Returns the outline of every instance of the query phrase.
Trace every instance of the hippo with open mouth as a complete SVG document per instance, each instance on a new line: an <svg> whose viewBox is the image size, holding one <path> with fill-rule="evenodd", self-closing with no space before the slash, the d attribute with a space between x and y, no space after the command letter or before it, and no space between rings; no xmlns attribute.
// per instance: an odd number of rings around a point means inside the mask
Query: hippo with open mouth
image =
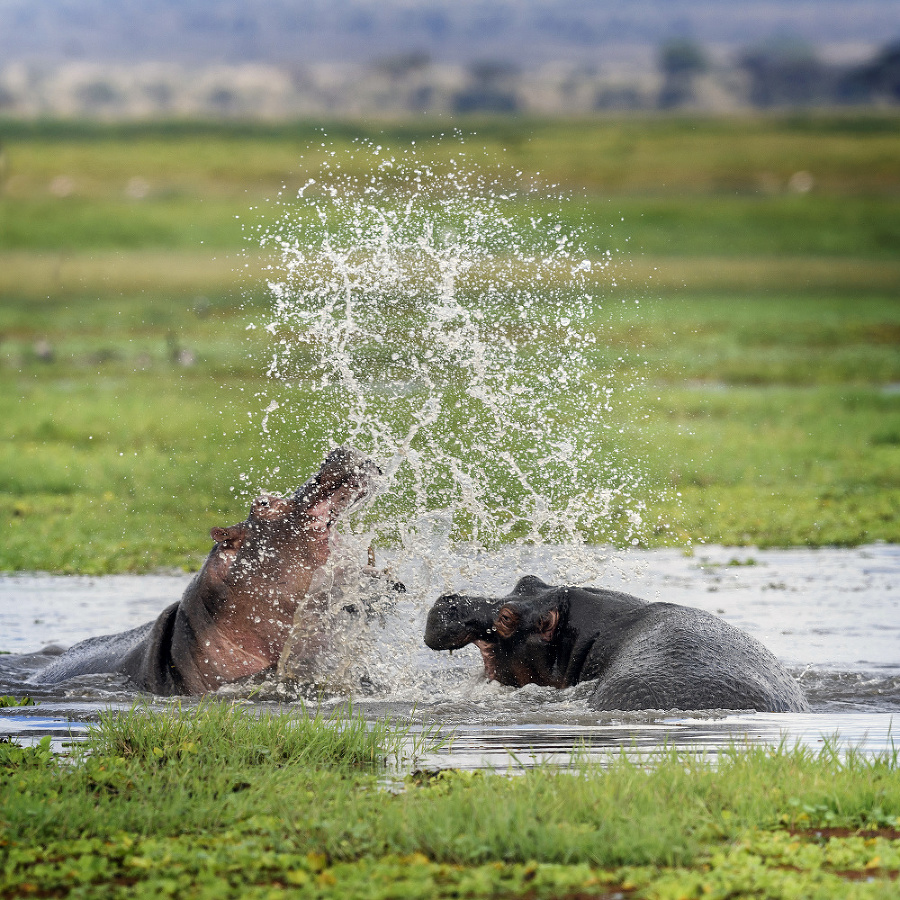
<svg viewBox="0 0 900 900"><path fill-rule="evenodd" d="M204 694L231 682L259 673L277 664L299 609L302 615L315 574L329 559L334 526L339 517L365 502L372 493L380 470L371 460L356 450L340 446L327 455L318 472L287 498L264 494L253 501L248 519L230 527L210 530L215 544L200 571L189 584L180 600L163 611L155 621L122 633L92 638L78 643L33 677L32 682L54 684L84 674L117 673L127 675L139 688L159 695Z"/></svg>
<svg viewBox="0 0 900 900"><path fill-rule="evenodd" d="M795 680L759 641L703 610L663 602L651 603L627 594L605 589L549 586L535 576L525 576L507 597L498 599L452 594L441 596L429 612L424 640L434 650L453 650L473 642L481 651L487 678L518 688L530 683L561 688L588 681L595 681L588 704L599 710L682 709L748 709L777 712L802 712L810 709Z"/></svg>

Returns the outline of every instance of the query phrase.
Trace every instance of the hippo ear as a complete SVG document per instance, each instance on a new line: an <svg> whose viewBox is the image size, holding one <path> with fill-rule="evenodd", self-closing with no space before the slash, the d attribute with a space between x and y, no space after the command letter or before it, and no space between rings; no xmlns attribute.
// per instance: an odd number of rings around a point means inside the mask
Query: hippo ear
<svg viewBox="0 0 900 900"><path fill-rule="evenodd" d="M223 543L230 548L234 549L238 549L243 542L246 532L245 526L242 523L224 528L218 527L211 529L210 534L213 540L217 543Z"/></svg>
<svg viewBox="0 0 900 900"><path fill-rule="evenodd" d="M549 642L553 639L559 620L559 611L554 609L549 611L538 620L538 630L542 639Z"/></svg>

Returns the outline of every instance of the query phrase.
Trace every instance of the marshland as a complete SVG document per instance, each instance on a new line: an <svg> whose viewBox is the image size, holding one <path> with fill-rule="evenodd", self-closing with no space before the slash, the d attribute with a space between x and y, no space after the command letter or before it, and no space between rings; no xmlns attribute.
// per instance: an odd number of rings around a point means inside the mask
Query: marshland
<svg viewBox="0 0 900 900"><path fill-rule="evenodd" d="M416 508L420 556L411 556L395 524L410 512L385 496L347 538L375 536L375 553L408 581L409 593L375 637L377 688L298 701L267 684L201 704L138 706L126 684L99 678L41 694L0 658L4 692L41 704L4 709L0 759L5 896L166 892L178 895L421 896L890 896L898 870L895 717L898 706L897 626L900 510L900 262L896 119L889 114L807 114L722 119L654 116L571 122L471 120L454 132L438 123L300 125L3 123L0 201L0 389L3 629L0 649L16 655L139 624L175 600L209 549L209 528L241 520L254 490L286 490L317 465L324 445L342 440L339 414L302 417L323 404L314 341L295 341L291 376L272 385L272 339L285 337L268 283L283 278L283 260L266 236L280 222L313 229L316 209L293 201L310 179L324 184L336 158L344 176L392 185L377 161L415 148L440 179L455 166L483 173L512 258L539 257L544 234L534 219L560 226L594 267L573 286L521 266L508 296L491 295L504 338L525 292L534 311L578 305L578 389L612 391L602 416L585 415L585 397L556 385L541 400L554 425L615 466L559 490L559 479L542 486L556 508L618 482L607 516L584 511L577 554L550 531L533 540L514 516L480 549L474 540L498 509L522 498L521 486L500 468L477 509L446 515L449 475L433 481ZM804 684L815 711L793 719L715 712L705 719L660 710L637 717L597 716L577 691L499 689L479 679L477 655L436 656L419 645L426 605L457 578L498 590L510 587L522 563L545 576L588 578L645 596L703 606L762 639ZM376 349L353 357L387 396L408 373ZM572 329L544 328L525 355L566 361ZM457 282L460 305L476 302L478 271ZM421 453L445 446L422 430L408 444ZM470 411L452 372L440 389ZM425 341L406 345L407 364L428 351ZM527 421L522 446L541 429ZM413 496L411 475L395 496ZM518 776L495 779L484 766Z"/></svg>

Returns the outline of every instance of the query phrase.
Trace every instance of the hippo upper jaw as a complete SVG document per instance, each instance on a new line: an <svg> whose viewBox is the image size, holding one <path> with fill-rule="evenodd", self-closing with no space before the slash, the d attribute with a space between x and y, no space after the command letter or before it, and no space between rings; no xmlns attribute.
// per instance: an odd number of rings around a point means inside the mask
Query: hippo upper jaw
<svg viewBox="0 0 900 900"><path fill-rule="evenodd" d="M312 493L312 502L308 500L309 493L301 500L297 500L295 495L297 527L305 547L304 555L315 568L324 565L330 556L335 529L339 520L367 502L374 494L380 470L371 463L365 468L351 472L344 480L320 487Z"/></svg>
<svg viewBox="0 0 900 900"><path fill-rule="evenodd" d="M328 515L333 520L356 509L371 498L379 484L382 471L375 463L361 452L349 447L338 447L330 452L316 474L294 492L293 498L298 513L315 516Z"/></svg>
<svg viewBox="0 0 900 900"><path fill-rule="evenodd" d="M324 565L330 556L335 528L339 520L368 501L376 491L381 471L375 463L363 454L351 448L340 447L330 452L317 473L288 496L264 494L254 500L247 521L229 529L214 529L213 537L220 542L217 555L223 564L221 573L240 580L270 569L295 574L291 581ZM231 530L243 528L238 542L224 540Z"/></svg>
<svg viewBox="0 0 900 900"><path fill-rule="evenodd" d="M453 594L441 596L429 612L427 620L424 641L429 648L436 650L455 650L472 643L494 639L494 620L499 604L489 599Z"/></svg>
<svg viewBox="0 0 900 900"><path fill-rule="evenodd" d="M568 686L566 675L569 645L566 623L567 604L555 589L534 578L525 578L520 581L515 591L506 598L495 599L453 594L440 597L429 612L424 639L426 645L435 650L456 649L473 642L481 653L486 677L506 685L521 687L530 683L560 687Z"/></svg>

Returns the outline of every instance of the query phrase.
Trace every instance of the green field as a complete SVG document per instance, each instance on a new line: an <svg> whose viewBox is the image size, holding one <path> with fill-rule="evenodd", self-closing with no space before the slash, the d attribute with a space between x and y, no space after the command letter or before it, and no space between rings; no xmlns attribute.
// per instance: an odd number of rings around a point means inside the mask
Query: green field
<svg viewBox="0 0 900 900"><path fill-rule="evenodd" d="M336 151L360 177L372 169L372 153L353 140L372 140L400 154L412 144L438 168L460 153L514 187L535 187L508 204L507 214L522 220L560 205L549 198L563 189L571 197L560 213L592 253L612 252L615 282L598 281L596 372L615 366L624 381L643 379L615 426L617 450L633 456L648 472L650 519L661 524L642 537L644 544L706 542L767 545L845 545L900 538L900 146L895 116L716 119L656 118L564 123L521 121L464 123L461 142L446 124L380 125L259 126L178 123L134 126L0 122L0 513L7 524L0 569L97 573L197 566L209 545L208 528L244 518L246 501L230 489L259 453L259 439L243 426L265 387L265 338L244 328L268 307L263 256L245 236L278 216L277 193L293 194ZM315 463L322 436L311 427L306 442L281 444L284 472L305 474ZM614 528L593 539L617 540Z"/></svg>
<svg viewBox="0 0 900 900"><path fill-rule="evenodd" d="M413 737L408 728L381 722L368 728L357 720L252 712L214 701L188 711L103 713L84 744L62 763L45 744L30 749L0 742L0 896L13 897L371 898L375 900L448 897L605 898L632 896L656 900L755 897L773 900L895 897L900 860L900 783L896 750L871 757L828 740L817 753L800 747L725 748L716 760L664 750L645 757L612 753L605 764L576 762L570 770L541 766L508 778L482 773L416 770L414 755L432 747L435 733Z"/></svg>

